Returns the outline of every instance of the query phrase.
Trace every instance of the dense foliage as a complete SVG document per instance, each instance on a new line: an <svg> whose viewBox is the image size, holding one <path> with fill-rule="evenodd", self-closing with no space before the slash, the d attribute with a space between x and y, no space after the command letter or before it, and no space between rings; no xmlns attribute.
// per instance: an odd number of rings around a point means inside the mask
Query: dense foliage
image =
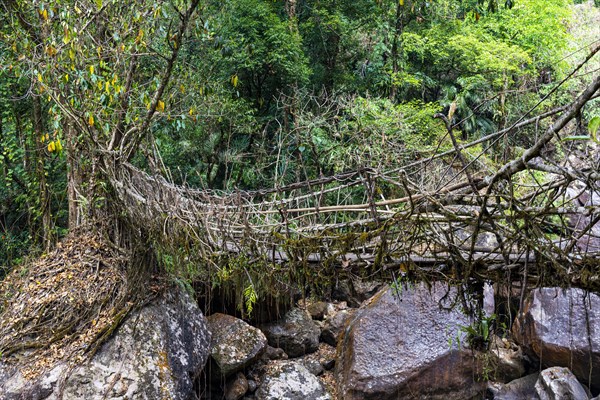
<svg viewBox="0 0 600 400"><path fill-rule="evenodd" d="M125 139L147 128L152 134L140 136L125 151L138 165L170 175L175 182L216 189L271 187L310 177L322 176L361 166L393 167L451 144L443 139L445 126L431 118L434 113L451 108L464 140L477 138L517 120L569 69L570 36L568 30L571 6L568 0L440 0L356 0L352 1L236 0L203 2L183 35L176 28L179 15L187 8L188 1L124 2L105 0L69 2L8 0L0 8L0 266L11 267L30 247L44 249L66 230L68 222L67 197L77 203L90 202L87 193L67 192L67 178L75 175L95 197L86 207L93 208L103 201L102 187L86 187L93 151L114 151L114 143L129 146ZM168 80L163 73L174 53L176 61ZM508 150L495 145L487 155L492 159ZM567 99L559 93L545 107L556 105ZM69 152L83 144L93 150L89 153ZM163 156L160 165L148 162L159 155ZM527 142L527 131L513 140Z"/></svg>

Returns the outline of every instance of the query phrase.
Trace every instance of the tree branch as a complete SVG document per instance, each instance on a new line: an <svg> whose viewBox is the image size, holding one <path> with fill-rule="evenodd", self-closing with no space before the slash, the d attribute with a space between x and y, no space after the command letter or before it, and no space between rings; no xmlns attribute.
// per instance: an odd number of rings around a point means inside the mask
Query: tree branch
<svg viewBox="0 0 600 400"><path fill-rule="evenodd" d="M166 68L160 83L153 97L149 108L145 118L142 124L139 128L134 128L130 129L123 139L120 148L120 155L123 156L123 161L129 161L135 154L146 132L149 127L153 117L156 112L156 108L170 80L175 62L181 49L181 45L191 17L199 3L199 0L192 0L190 6L186 12L181 18L181 22L172 51L171 56L168 61Z"/></svg>

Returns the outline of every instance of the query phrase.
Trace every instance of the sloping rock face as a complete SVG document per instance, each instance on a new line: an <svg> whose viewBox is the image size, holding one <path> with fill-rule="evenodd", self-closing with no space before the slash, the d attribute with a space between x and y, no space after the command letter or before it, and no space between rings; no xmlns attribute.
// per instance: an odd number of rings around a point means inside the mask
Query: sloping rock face
<svg viewBox="0 0 600 400"><path fill-rule="evenodd" d="M228 376L243 369L259 357L265 350L267 346L267 340L263 333L257 328L253 327L241 320L232 316L224 314L217 313L208 317L209 328L212 334L210 354L217 367L219 375Z"/></svg>
<svg viewBox="0 0 600 400"><path fill-rule="evenodd" d="M539 400L539 397L535 388L536 383L539 377L539 373L535 373L512 381L507 384L500 384L493 391L493 400Z"/></svg>
<svg viewBox="0 0 600 400"><path fill-rule="evenodd" d="M513 334L517 342L540 358L543 365L548 367L557 366L568 367L580 381L586 384L591 383L592 388L596 391L600 390L600 296L580 289L540 288L532 291L525 304L521 316L513 326ZM589 383L590 369L592 373Z"/></svg>
<svg viewBox="0 0 600 400"><path fill-rule="evenodd" d="M289 357L298 357L318 350L320 330L312 320L309 314L303 310L298 308L294 308L285 315L282 321L265 325L262 329L266 336L270 345L274 347L278 347L283 349Z"/></svg>
<svg viewBox="0 0 600 400"><path fill-rule="evenodd" d="M69 371L63 364L57 366L34 382L25 381L19 371L3 372L0 364L0 378L4 375L5 380L0 381L0 399L10 400L25 399L38 400L45 399L52 400L60 398L65 400L136 399L160 399L189 400L193 394L193 382L203 369L208 357L210 337L205 318L195 303L184 291L177 288L140 310L131 314L115 333L99 350L90 361ZM63 385L58 384L66 377Z"/></svg>
<svg viewBox="0 0 600 400"><path fill-rule="evenodd" d="M278 361L267 374L263 382L256 392L256 399L261 400L330 400L331 398L326 392L318 379L301 364L291 361Z"/></svg>
<svg viewBox="0 0 600 400"><path fill-rule="evenodd" d="M439 307L441 301L447 308L456 291L452 289L446 301L442 301L448 291L445 285L435 283L430 291L424 284L404 288L400 291L385 287L355 313L338 342L338 357L336 365L336 375L340 396L346 400L371 399L375 400L420 399L468 399L481 394L485 389L485 384L474 379L477 370L471 350L457 348L456 338L461 336L459 332L460 325L470 325L467 317L457 310L448 311ZM450 339L455 344L449 345Z"/></svg>

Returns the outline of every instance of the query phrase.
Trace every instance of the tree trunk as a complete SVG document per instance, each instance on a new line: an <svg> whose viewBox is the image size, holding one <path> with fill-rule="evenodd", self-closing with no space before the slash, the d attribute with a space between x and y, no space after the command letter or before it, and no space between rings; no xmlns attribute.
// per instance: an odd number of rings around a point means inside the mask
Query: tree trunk
<svg viewBox="0 0 600 400"><path fill-rule="evenodd" d="M71 124L67 123L63 128L63 132L64 136L66 153L68 158L67 167L67 184L68 206L68 224L69 230L72 230L81 224L83 214L80 209L79 194L79 189L82 183L82 179L80 171L79 159L76 152L74 151L76 138Z"/></svg>
<svg viewBox="0 0 600 400"><path fill-rule="evenodd" d="M42 106L40 97L37 96L32 99L33 138L32 143L34 143L35 176L38 184L40 213L41 219L41 231L40 233L42 246L48 251L54 239L53 231L53 224L50 203L50 195L47 182L45 164L44 143L41 138L46 134L44 127L43 114Z"/></svg>

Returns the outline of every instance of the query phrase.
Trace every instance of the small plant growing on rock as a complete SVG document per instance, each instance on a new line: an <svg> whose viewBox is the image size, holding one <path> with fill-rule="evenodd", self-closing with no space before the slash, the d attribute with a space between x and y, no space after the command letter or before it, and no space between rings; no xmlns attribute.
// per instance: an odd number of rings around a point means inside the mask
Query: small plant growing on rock
<svg viewBox="0 0 600 400"><path fill-rule="evenodd" d="M464 326L460 326L459 333L466 333L466 340L470 348L475 350L484 351L488 349L490 341L496 322L496 314L492 314L487 317L482 317L476 320L470 325Z"/></svg>
<svg viewBox="0 0 600 400"><path fill-rule="evenodd" d="M457 334L456 339L459 349L461 346L461 337L465 334L465 339L470 349L474 352L474 357L480 361L480 378L485 381L490 379L496 371L497 361L490 350L490 344L492 341L495 330L506 331L506 325L502 322L498 322L496 314L492 314L488 316L481 316L475 320L468 326L459 325L459 330ZM453 344L452 338L449 338L449 345L452 346Z"/></svg>

